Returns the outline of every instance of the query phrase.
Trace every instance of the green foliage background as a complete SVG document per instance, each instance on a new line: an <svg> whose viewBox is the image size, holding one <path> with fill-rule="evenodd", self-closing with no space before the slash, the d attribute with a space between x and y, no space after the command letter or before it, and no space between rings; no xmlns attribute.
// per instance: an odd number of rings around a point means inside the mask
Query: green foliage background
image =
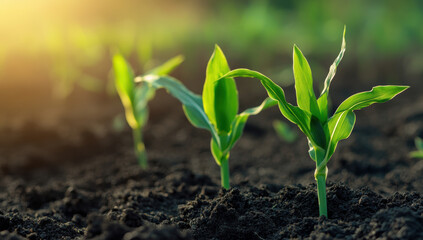
<svg viewBox="0 0 423 240"><path fill-rule="evenodd" d="M293 84L291 48L295 42L309 58L316 77L322 79L338 48L339 33L346 24L348 29L347 38L349 44L347 63L361 81L372 81L378 78L384 78L385 83L402 83L403 79L417 79L422 75L423 55L423 31L421 27L423 20L423 2L418 0L402 1L389 0L385 1L341 1L337 0L319 1L308 0L300 1L257 0L217 1L171 0L143 1L126 0L117 2L92 1L88 2L80 0L59 2L43 0L36 6L32 3L14 7L10 1L0 2L0 33L3 37L0 46L0 76L10 82L22 82L28 75L15 74L19 67L32 66L44 74L40 81L48 80L54 93L58 96L67 97L75 85L91 91L105 91L109 77L111 49L119 49L130 61L138 73L150 68L177 54L183 54L186 58L180 78L204 78L202 67L216 42L228 54L237 67L244 66L260 70L267 73L281 84ZM3 79L0 86L8 87Z"/></svg>

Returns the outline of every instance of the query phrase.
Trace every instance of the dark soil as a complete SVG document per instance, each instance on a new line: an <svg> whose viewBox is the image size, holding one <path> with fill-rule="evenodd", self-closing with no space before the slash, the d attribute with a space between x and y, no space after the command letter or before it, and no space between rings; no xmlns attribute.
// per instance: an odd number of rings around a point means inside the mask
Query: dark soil
<svg viewBox="0 0 423 240"><path fill-rule="evenodd" d="M414 149L413 139L417 136L423 137L423 97L417 89L412 89L388 103L357 112L357 125L350 138L341 142L329 165L328 186L328 219L318 216L316 188L313 177L314 163L308 156L306 139L302 136L294 143L285 143L276 136L270 124L273 120L282 118L276 107L250 119L243 136L231 153L230 164L232 188L227 191L220 188L219 169L210 155L208 133L190 126L179 107L170 107L172 111L167 113L166 104L153 102L151 120L145 132L145 140L149 156L149 167L146 171L139 168L133 154L131 133L128 128L118 133L111 128L111 118L121 110L118 100L95 96L94 100L84 95L51 108L52 115L36 114L16 118L2 117L0 132L0 239L253 239L423 239L423 159L412 159L407 154ZM351 93L339 91L341 100Z"/></svg>

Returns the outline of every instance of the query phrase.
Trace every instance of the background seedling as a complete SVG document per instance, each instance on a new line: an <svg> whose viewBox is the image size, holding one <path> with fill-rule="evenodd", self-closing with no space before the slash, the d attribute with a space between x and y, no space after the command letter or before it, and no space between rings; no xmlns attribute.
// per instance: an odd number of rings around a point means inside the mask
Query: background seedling
<svg viewBox="0 0 423 240"><path fill-rule="evenodd" d="M230 151L241 136L247 120L250 115L254 115L267 108L277 104L274 100L268 98L258 107L248 109L238 114L238 94L234 79L229 77L221 79L222 76L230 71L228 64L224 55L220 48L216 45L214 52L207 65L206 78L204 85L202 97L193 93L186 88L182 83L175 79L167 76L160 76L156 74L148 75L137 78L136 81L150 84L154 88L164 88L182 103L184 112L188 120L196 127L208 130L212 136L210 145L212 154L216 162L220 166L221 172L221 186L229 190L229 159Z"/></svg>
<svg viewBox="0 0 423 240"><path fill-rule="evenodd" d="M125 110L126 120L133 131L134 145L136 155L139 163L142 168L147 168L147 156L142 136L142 130L148 119L148 109L147 105L149 100L154 96L155 89L150 87L150 85L146 84L135 86L134 75L131 66L126 61L122 55L116 54L113 58L113 65L115 76L115 85ZM173 58L162 65L148 72L149 76L163 76L168 74L183 61L183 56L178 56Z"/></svg>
<svg viewBox="0 0 423 240"><path fill-rule="evenodd" d="M245 69L236 69L226 74L221 78L236 77L251 77L259 79L270 97L278 102L281 113L290 121L296 124L305 135L307 136L310 148L309 152L310 156L316 163L315 178L317 182L317 186L319 205L319 214L327 217L326 188L326 179L328 171L327 164L334 152L339 141L349 137L353 129L356 118L353 111L361 109L375 103L380 103L388 101L401 92L408 88L408 86L396 86L390 85L373 87L370 91L358 93L348 98L341 104L330 118L328 116L328 96L330 84L336 72L337 67L341 60L344 54L346 45L345 40L345 28L344 30L341 51L331 66L324 83L324 88L319 97L315 98L311 70L307 61L298 47L294 44L293 53L293 68L295 80L296 97L298 106L294 106L286 101L283 89L266 76L258 72Z"/></svg>
<svg viewBox="0 0 423 240"><path fill-rule="evenodd" d="M423 141L420 137L416 137L415 139L415 143L417 150L418 151L414 151L410 153L410 156L414 158L423 158Z"/></svg>
<svg viewBox="0 0 423 240"><path fill-rule="evenodd" d="M293 143L298 137L297 133L291 129L289 125L286 123L282 121L278 120L274 120L273 123L273 127L275 130L280 139L289 143Z"/></svg>

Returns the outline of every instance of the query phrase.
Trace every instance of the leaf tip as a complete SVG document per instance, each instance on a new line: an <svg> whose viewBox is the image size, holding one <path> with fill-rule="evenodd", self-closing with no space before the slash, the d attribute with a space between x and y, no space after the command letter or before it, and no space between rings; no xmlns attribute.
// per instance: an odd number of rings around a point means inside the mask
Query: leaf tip
<svg viewBox="0 0 423 240"><path fill-rule="evenodd" d="M185 56L181 54L178 55L173 58L178 60L178 62L183 63L181 62L185 61Z"/></svg>
<svg viewBox="0 0 423 240"><path fill-rule="evenodd" d="M398 90L398 93L397 94L401 93L408 89L409 88L411 87L409 86L403 85L399 85L397 86L396 86Z"/></svg>
<svg viewBox="0 0 423 240"><path fill-rule="evenodd" d="M123 57L120 53L116 52L114 52L113 55L113 60L114 62L119 61L122 59L123 59Z"/></svg>
<svg viewBox="0 0 423 240"><path fill-rule="evenodd" d="M300 54L301 56L301 52L300 50L296 44L294 44L293 47L293 58L295 63L295 59L297 59Z"/></svg>
<svg viewBox="0 0 423 240"><path fill-rule="evenodd" d="M180 61L185 61L185 56L183 55L178 55L178 57L182 60Z"/></svg>
<svg viewBox="0 0 423 240"><path fill-rule="evenodd" d="M342 40L342 44L341 48L344 49L346 48L346 42L345 38L346 32L346 25L344 25L343 35Z"/></svg>
<svg viewBox="0 0 423 240"><path fill-rule="evenodd" d="M215 52L222 52L222 51L219 45L217 44L215 44L214 51Z"/></svg>
<svg viewBox="0 0 423 240"><path fill-rule="evenodd" d="M222 50L221 49L218 44L215 44L214 49L214 50L210 59L209 62L216 58L218 59L223 57L224 59L225 57Z"/></svg>
<svg viewBox="0 0 423 240"><path fill-rule="evenodd" d="M303 56L303 54L299 47L295 44L294 43L293 49L293 53L294 57L297 56Z"/></svg>

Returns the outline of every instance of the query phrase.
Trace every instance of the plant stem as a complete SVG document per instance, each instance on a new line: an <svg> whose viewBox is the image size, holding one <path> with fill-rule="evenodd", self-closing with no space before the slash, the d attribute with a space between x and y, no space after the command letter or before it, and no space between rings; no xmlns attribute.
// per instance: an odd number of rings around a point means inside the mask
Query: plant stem
<svg viewBox="0 0 423 240"><path fill-rule="evenodd" d="M142 135L141 128L136 128L134 129L133 130L134 146L136 157L137 155L138 162L142 169L146 169L147 167L147 157L145 149L145 146L142 140Z"/></svg>
<svg viewBox="0 0 423 240"><path fill-rule="evenodd" d="M327 169L326 165L321 165L327 163L327 151L324 150L319 148L315 148L315 157L316 163L315 178L317 182L317 192L318 196L319 212L319 216L324 216L328 217L327 212L327 206L326 189L326 185Z"/></svg>
<svg viewBox="0 0 423 240"><path fill-rule="evenodd" d="M230 188L229 179L229 163L228 156L222 156L220 164L221 174L221 184L223 188L228 189Z"/></svg>
<svg viewBox="0 0 423 240"><path fill-rule="evenodd" d="M318 197L319 209L319 215L328 217L327 212L327 208L326 189L326 176L324 175L319 174L316 176L317 186Z"/></svg>

